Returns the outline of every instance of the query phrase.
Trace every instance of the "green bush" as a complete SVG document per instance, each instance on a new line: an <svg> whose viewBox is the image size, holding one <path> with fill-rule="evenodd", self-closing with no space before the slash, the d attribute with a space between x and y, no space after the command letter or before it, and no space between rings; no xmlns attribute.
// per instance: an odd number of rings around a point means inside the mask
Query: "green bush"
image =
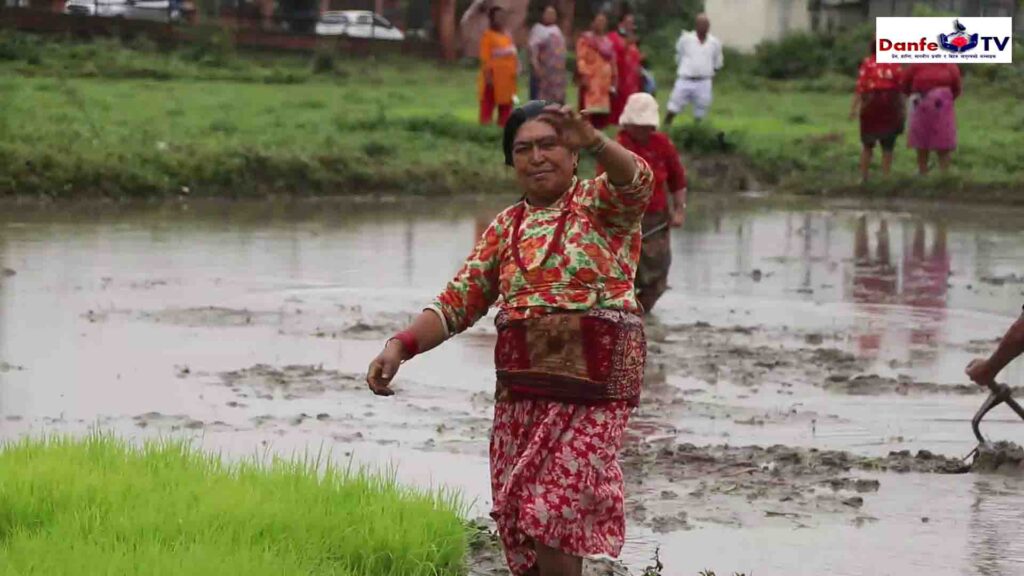
<svg viewBox="0 0 1024 576"><path fill-rule="evenodd" d="M849 76L856 75L861 61L868 55L875 38L875 27L873 21L842 32L831 39L823 40L827 44L831 44L831 69L835 72Z"/></svg>
<svg viewBox="0 0 1024 576"><path fill-rule="evenodd" d="M319 49L313 54L311 67L314 74L323 74L335 72L336 67L336 60L334 52L329 49Z"/></svg>
<svg viewBox="0 0 1024 576"><path fill-rule="evenodd" d="M742 140L742 134L738 132L731 132L727 134L707 121L698 123L686 124L674 127L669 130L669 136L679 149L694 154L725 153L731 153L737 150Z"/></svg>
<svg viewBox="0 0 1024 576"><path fill-rule="evenodd" d="M4 30L0 30L0 61L23 61L29 64L36 65L40 63L42 58L43 48L42 42L34 36Z"/></svg>
<svg viewBox="0 0 1024 576"><path fill-rule="evenodd" d="M803 33L790 35L777 41L763 42L757 46L755 54L759 72L768 78L777 79L811 78L819 76L829 69L832 63L830 53L831 43L825 37Z"/></svg>
<svg viewBox="0 0 1024 576"><path fill-rule="evenodd" d="M187 59L206 65L217 66L223 66L229 63L235 56L235 47L230 32L217 25L202 25L191 28L187 45L182 51L182 55Z"/></svg>

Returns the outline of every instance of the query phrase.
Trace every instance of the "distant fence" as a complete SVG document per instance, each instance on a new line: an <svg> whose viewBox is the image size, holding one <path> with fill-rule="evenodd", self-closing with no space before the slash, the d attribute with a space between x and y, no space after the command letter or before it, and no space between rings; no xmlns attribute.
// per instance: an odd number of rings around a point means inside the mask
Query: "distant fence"
<svg viewBox="0 0 1024 576"><path fill-rule="evenodd" d="M400 54L426 58L439 58L441 51L438 43L411 35L400 41L382 40L316 33L317 16L248 13L243 10L225 11L218 17L198 17L188 5L173 2L145 1L134 2L131 14L111 16L109 7L124 5L102 0L82 0L75 0L75 4L37 4L33 7L13 7L0 5L0 28L47 34L58 34L81 38L102 37L118 37L123 38L144 36L162 44L188 44L201 35L214 31L223 35L237 47L254 49L311 52L317 50L330 50L357 56ZM84 7L77 11L71 9L75 6Z"/></svg>

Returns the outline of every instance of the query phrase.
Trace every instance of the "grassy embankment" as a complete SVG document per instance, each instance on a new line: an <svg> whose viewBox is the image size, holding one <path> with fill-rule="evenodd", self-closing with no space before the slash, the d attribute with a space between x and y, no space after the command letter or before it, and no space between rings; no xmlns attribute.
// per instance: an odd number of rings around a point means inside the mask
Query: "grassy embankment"
<svg viewBox="0 0 1024 576"><path fill-rule="evenodd" d="M315 461L245 462L231 465L180 442L151 443L135 448L109 436L96 435L80 440L55 437L43 440L23 439L0 447L0 574L40 575L61 574L107 574L198 575L215 574L278 575L282 574L428 576L462 574L470 533L460 518L465 509L454 494L416 492L398 485L391 479L341 469Z"/></svg>
<svg viewBox="0 0 1024 576"><path fill-rule="evenodd" d="M174 194L186 189L195 195L342 194L369 192L437 193L507 191L511 175L501 164L497 128L476 126L475 71L398 58L353 61L327 57L238 55L214 42L166 54L147 44L129 46L109 41L81 44L3 33L0 41L0 191L0 195L127 196ZM697 128L685 120L671 132L690 163L698 164L702 155L722 153L716 133L725 132L726 152L754 170L767 184L803 193L844 192L922 196L957 194L999 200L1024 198L1024 111L1019 98L996 84L967 81L964 98L957 104L961 136L952 176L916 178L911 153L900 140L894 178L862 189L857 185L856 164L859 147L856 123L847 117L852 79L829 74L810 80L775 81L753 75L748 61L733 59L717 84L711 122ZM669 66L657 68L662 101L671 87ZM711 186L697 177L694 187Z"/></svg>

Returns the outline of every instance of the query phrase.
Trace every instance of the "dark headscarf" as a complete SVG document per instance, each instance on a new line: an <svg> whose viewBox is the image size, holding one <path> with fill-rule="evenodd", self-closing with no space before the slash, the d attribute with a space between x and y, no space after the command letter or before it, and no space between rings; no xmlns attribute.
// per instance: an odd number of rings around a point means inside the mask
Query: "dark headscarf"
<svg viewBox="0 0 1024 576"><path fill-rule="evenodd" d="M503 148L505 159L505 164L509 166L513 166L513 146L516 135L520 127L528 121L537 117L543 112L546 107L558 104L551 101L537 100L533 100L514 110L509 117L504 128L503 139Z"/></svg>

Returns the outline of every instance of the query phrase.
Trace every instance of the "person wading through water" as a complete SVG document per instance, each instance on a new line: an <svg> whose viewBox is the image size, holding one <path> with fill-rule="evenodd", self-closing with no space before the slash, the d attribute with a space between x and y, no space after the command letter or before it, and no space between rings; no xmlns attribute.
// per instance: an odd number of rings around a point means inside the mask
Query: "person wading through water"
<svg viewBox="0 0 1024 576"><path fill-rule="evenodd" d="M389 396L400 365L472 326L497 302L496 397L490 447L490 470L495 521L510 569L514 575L581 576L584 555L618 555L624 542L624 482L617 455L630 414L638 403L646 356L644 327L633 285L641 244L641 220L653 190L654 176L646 162L596 130L579 111L556 104L535 100L514 111L505 128L503 144L506 165L513 166L523 199L499 214L488 227L457 274L431 306L389 341L368 368L367 383L376 395ZM604 175L586 181L575 176L581 150L590 154L607 170Z"/></svg>
<svg viewBox="0 0 1024 576"><path fill-rule="evenodd" d="M651 94L635 93L628 99L621 117L622 128L617 136L617 141L630 151L638 155L648 163L655 176L654 192L645 212L642 222L643 236L641 254L635 281L637 296L646 313L650 313L658 300L668 288L668 275L672 260L670 236L670 227L681 227L685 221L687 201L687 185L685 172L678 152L668 135L658 131L659 117L658 103ZM669 191L672 199L670 206ZM598 167L599 174L603 168Z"/></svg>

